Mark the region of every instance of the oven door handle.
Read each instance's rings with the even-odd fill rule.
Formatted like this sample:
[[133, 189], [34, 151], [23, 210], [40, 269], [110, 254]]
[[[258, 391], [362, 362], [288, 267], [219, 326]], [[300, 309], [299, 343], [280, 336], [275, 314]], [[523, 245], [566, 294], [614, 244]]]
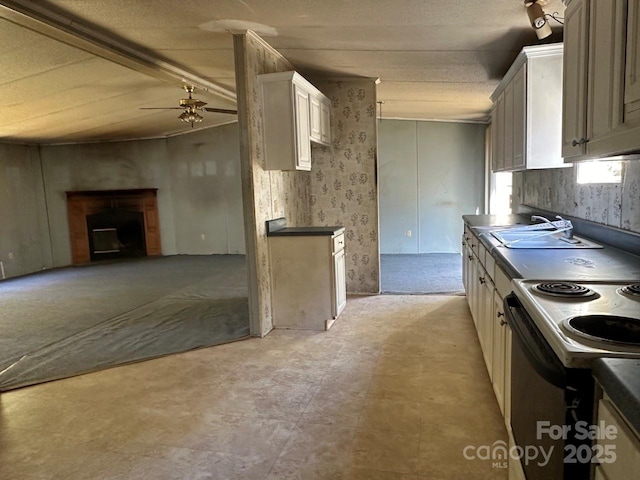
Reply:
[[518, 343], [527, 359], [536, 372], [549, 382], [559, 388], [564, 388], [566, 385], [565, 368], [551, 348], [518, 299], [512, 292], [504, 300], [505, 317], [513, 332], [513, 337]]

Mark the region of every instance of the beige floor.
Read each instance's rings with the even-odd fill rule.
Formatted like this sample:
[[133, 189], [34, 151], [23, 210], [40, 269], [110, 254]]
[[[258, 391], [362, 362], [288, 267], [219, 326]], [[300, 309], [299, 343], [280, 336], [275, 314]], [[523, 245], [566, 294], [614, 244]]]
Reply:
[[507, 437], [483, 361], [464, 297], [426, 296], [378, 296], [350, 298], [347, 308], [331, 331], [324, 333], [274, 331], [266, 339], [256, 339], [190, 352], [6, 393], [0, 395], [0, 480], [58, 479], [225, 479], [301, 479], [433, 480], [506, 478], [506, 471], [492, 468], [490, 461], [467, 461], [461, 453], [465, 445], [490, 445]]

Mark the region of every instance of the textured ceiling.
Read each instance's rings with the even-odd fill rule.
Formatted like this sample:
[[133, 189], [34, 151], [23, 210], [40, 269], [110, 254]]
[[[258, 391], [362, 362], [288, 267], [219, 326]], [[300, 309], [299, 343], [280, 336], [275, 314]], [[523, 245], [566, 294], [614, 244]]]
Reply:
[[[254, 29], [293, 63], [300, 72], [311, 79], [322, 76], [356, 76], [381, 78], [378, 93], [383, 117], [476, 121], [486, 120], [490, 105], [489, 96], [523, 45], [540, 44], [530, 26], [522, 0], [454, 1], [258, 0], [214, 1], [207, 0], [159, 1], [140, 0], [50, 0], [36, 3], [73, 25], [81, 25], [213, 83], [235, 90], [232, 37], [228, 30]], [[177, 82], [163, 82], [146, 71], [118, 64], [88, 51], [63, 36], [47, 36], [27, 28], [8, 7], [32, 2], [0, 0], [0, 140], [49, 143], [126, 139], [172, 135], [191, 129], [176, 118], [180, 111], [138, 110], [147, 106], [175, 106], [184, 95]], [[233, 108], [232, 102], [200, 90], [196, 95], [212, 107]], [[203, 128], [236, 119], [229, 115], [204, 113]], [[564, 13], [561, 0], [551, 0], [545, 11]], [[544, 42], [561, 40], [561, 26], [554, 24], [554, 36]]]

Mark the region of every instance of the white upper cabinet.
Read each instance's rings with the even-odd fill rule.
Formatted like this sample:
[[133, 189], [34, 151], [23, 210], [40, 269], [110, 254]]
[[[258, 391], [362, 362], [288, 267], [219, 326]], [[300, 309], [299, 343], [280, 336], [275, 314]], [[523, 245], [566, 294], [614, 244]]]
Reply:
[[[311, 84], [296, 72], [282, 72], [278, 73], [258, 75], [262, 90], [264, 126], [264, 144], [265, 166], [266, 170], [311, 170], [311, 141], [326, 144], [330, 143], [329, 121], [323, 122], [322, 116], [323, 104], [329, 105], [328, 99]], [[323, 141], [323, 135], [329, 141]]]
[[585, 150], [586, 128], [586, 94], [588, 23], [588, 5], [583, 2], [575, 2], [568, 6], [565, 12], [564, 41], [564, 49], [563, 102], [562, 151], [563, 157], [568, 158], [583, 154]]
[[310, 138], [312, 142], [323, 145], [329, 145], [331, 140], [330, 123], [330, 102], [328, 98], [319, 92], [310, 95], [311, 115], [310, 119], [311, 127], [311, 134]]
[[492, 132], [493, 148], [492, 171], [510, 171], [560, 167], [565, 166], [561, 153], [562, 95], [562, 65], [563, 47], [561, 43], [524, 48], [511, 67], [491, 97], [494, 104], [492, 115]]
[[640, 150], [640, 42], [638, 36], [640, 25], [640, 7], [636, 0], [573, 0], [568, 4], [565, 14], [564, 38], [565, 48], [564, 70], [563, 140], [563, 155], [567, 162], [608, 156]]

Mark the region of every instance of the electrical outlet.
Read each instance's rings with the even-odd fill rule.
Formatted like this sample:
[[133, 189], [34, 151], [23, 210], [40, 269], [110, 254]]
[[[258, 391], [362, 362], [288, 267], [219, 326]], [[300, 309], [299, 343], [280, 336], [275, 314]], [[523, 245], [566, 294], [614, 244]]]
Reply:
[[205, 234], [201, 234], [201, 240], [205, 240], [206, 237]]
[[406, 232], [406, 236], [408, 237], [412, 237], [412, 232], [411, 230], [407, 230]]
[[8, 259], [12, 260], [13, 258], [14, 260], [14, 253], [12, 252], [8, 252]]

